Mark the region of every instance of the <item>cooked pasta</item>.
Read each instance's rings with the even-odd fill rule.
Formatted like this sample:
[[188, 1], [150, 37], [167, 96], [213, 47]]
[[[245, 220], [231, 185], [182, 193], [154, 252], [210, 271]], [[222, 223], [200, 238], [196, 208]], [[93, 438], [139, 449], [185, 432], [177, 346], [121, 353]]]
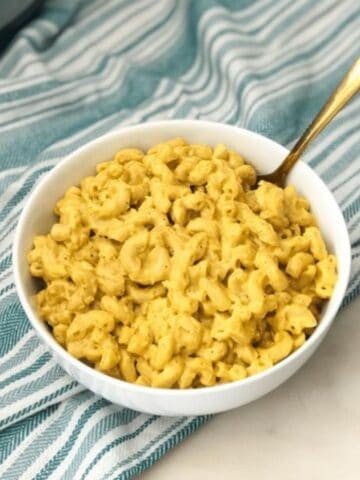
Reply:
[[263, 181], [255, 188], [256, 172], [240, 155], [224, 146], [195, 145], [178, 138], [155, 146], [146, 152], [134, 148], [120, 150], [112, 160], [98, 164], [95, 175], [84, 178], [79, 185], [69, 188], [54, 208], [58, 219], [48, 234], [35, 237], [28, 258], [31, 274], [42, 279], [45, 285], [36, 295], [37, 309], [57, 340], [70, 354], [109, 375], [140, 385], [164, 388], [204, 387], [244, 379], [276, 364], [302, 345], [316, 327], [323, 301], [331, 296], [337, 277], [335, 256], [328, 254], [324, 241], [306, 200], [297, 194], [293, 186], [282, 188]]

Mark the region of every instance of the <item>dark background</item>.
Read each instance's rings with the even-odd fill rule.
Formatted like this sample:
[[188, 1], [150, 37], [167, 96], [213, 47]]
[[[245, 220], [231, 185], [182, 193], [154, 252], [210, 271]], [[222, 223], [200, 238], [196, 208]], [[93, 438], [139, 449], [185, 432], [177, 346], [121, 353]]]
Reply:
[[36, 15], [42, 6], [44, 0], [0, 0], [0, 49], [4, 48], [8, 43], [19, 28], [20, 28], [28, 21]]

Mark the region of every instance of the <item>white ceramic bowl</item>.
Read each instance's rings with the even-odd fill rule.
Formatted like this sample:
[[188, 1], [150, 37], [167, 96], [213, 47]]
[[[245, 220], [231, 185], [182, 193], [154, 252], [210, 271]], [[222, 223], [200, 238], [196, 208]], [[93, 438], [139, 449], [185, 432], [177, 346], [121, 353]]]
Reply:
[[270, 369], [243, 380], [218, 386], [196, 389], [183, 390], [157, 389], [135, 385], [118, 380], [96, 371], [73, 357], [55, 341], [45, 324], [36, 313], [31, 298], [35, 291], [35, 284], [29, 273], [26, 256], [31, 247], [33, 235], [47, 233], [55, 219], [52, 208], [68, 187], [77, 184], [82, 177], [93, 174], [96, 163], [111, 159], [116, 151], [124, 147], [138, 147], [145, 149], [161, 141], [178, 136], [186, 138], [189, 142], [210, 144], [223, 143], [240, 153], [262, 173], [270, 172], [288, 154], [285, 148], [267, 138], [246, 130], [231, 126], [209, 122], [192, 120], [175, 120], [144, 124], [119, 130], [97, 139], [76, 151], [58, 164], [35, 188], [23, 211], [17, 228], [13, 250], [13, 261], [16, 287], [22, 305], [28, 317], [39, 336], [47, 345], [61, 366], [73, 377], [92, 391], [117, 404], [148, 413], [163, 415], [196, 415], [213, 413], [227, 410], [246, 404], [273, 390], [297, 371], [317, 348], [327, 332], [339, 308], [345, 292], [350, 272], [350, 244], [343, 216], [333, 196], [319, 177], [306, 164], [299, 162], [293, 170], [287, 181], [296, 185], [297, 190], [308, 199], [317, 218], [329, 249], [338, 257], [339, 276], [333, 296], [323, 310], [320, 323], [312, 335], [300, 349]]

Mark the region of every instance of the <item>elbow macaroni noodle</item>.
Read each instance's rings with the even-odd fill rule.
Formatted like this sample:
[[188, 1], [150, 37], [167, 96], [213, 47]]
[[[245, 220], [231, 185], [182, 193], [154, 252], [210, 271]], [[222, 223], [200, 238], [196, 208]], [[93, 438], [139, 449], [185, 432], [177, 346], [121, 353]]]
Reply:
[[335, 257], [329, 254], [306, 200], [298, 195], [292, 185], [282, 189], [270, 183], [262, 182], [255, 189], [256, 172], [239, 154], [220, 144], [213, 149], [206, 145], [191, 145], [179, 138], [155, 146], [145, 153], [138, 149], [122, 149], [113, 160], [98, 164], [95, 175], [84, 178], [78, 187], [70, 187], [54, 209], [59, 218], [48, 235], [36, 236], [28, 256], [31, 274], [45, 282], [35, 298], [39, 314], [49, 325], [55, 338], [72, 355], [106, 374], [141, 385], [166, 388], [184, 388], [210, 386], [242, 379], [273, 366], [302, 345], [315, 328], [323, 301], [331, 296], [337, 278]]

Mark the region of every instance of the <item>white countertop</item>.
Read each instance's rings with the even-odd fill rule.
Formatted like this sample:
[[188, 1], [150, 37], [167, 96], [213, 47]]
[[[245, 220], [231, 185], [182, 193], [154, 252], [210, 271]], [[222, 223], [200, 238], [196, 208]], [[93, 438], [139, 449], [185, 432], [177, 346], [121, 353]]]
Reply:
[[160, 461], [141, 476], [141, 480], [217, 480], [221, 479], [232, 480], [305, 480], [356, 480], [360, 479], [360, 308], [360, 297], [338, 315], [332, 328], [319, 349], [301, 370], [287, 382], [273, 392], [251, 404], [223, 414], [219, 414], [178, 446], [163, 457]]

